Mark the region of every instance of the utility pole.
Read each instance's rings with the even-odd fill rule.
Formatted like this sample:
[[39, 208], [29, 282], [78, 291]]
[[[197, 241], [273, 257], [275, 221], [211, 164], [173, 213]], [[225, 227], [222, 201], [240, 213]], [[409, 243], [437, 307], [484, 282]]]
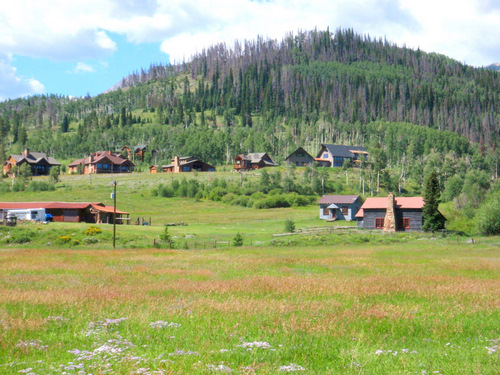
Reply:
[[113, 218], [113, 249], [115, 249], [116, 237], [116, 188], [117, 184], [116, 180], [112, 182], [113, 186], [113, 199], [114, 203]]

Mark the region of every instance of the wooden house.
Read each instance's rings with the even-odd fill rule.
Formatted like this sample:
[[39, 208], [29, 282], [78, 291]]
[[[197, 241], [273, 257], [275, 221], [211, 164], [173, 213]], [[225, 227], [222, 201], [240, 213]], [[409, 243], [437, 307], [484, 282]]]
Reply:
[[315, 160], [321, 165], [329, 167], [342, 167], [345, 161], [350, 160], [353, 166], [361, 163], [361, 161], [366, 161], [369, 154], [364, 147], [360, 146], [346, 146], [342, 145], [322, 144], [321, 148], [316, 157]]
[[[0, 202], [0, 210], [4, 211], [26, 209], [44, 209], [46, 213], [52, 215], [52, 220], [56, 222], [75, 222], [98, 223], [113, 223], [114, 206], [107, 206], [102, 203], [56, 202]], [[129, 213], [124, 211], [116, 210], [116, 224], [129, 223]]]
[[278, 166], [278, 164], [273, 161], [270, 156], [266, 153], [251, 153], [246, 155], [242, 154], [238, 155], [235, 159], [235, 162], [233, 168], [236, 171], [245, 170], [260, 169], [266, 167]]
[[296, 150], [285, 159], [287, 165], [290, 166], [290, 165], [301, 166], [312, 165], [315, 161], [314, 157], [313, 157], [306, 151], [301, 147], [300, 147]]
[[318, 202], [320, 211], [319, 214], [320, 219], [329, 221], [342, 220], [352, 221], [357, 219], [355, 216], [358, 212], [363, 202], [361, 197], [358, 195], [323, 195]]
[[69, 165], [69, 173], [75, 173], [89, 174], [100, 173], [130, 173], [134, 171], [135, 164], [121, 154], [114, 153], [110, 151], [102, 151], [90, 154], [90, 156], [86, 158], [76, 160]]
[[46, 153], [36, 152], [31, 152], [27, 147], [22, 154], [11, 154], [8, 158], [3, 165], [3, 174], [7, 175], [11, 175], [13, 168], [22, 166], [23, 164], [27, 164], [30, 166], [31, 170], [33, 176], [48, 175], [52, 167], [62, 165], [57, 160], [52, 157], [47, 157]]
[[175, 156], [172, 160], [171, 164], [161, 166], [153, 165], [150, 168], [150, 173], [158, 173], [160, 167], [162, 172], [169, 173], [177, 173], [197, 171], [200, 172], [212, 172], [216, 170], [214, 166], [204, 162], [197, 158], [191, 157], [181, 157]]
[[401, 231], [422, 231], [424, 217], [423, 216], [423, 207], [425, 203], [422, 197], [396, 197], [391, 193], [387, 198], [381, 197], [374, 197], [366, 199], [356, 216], [359, 219], [358, 226], [367, 229], [379, 229], [386, 232]]

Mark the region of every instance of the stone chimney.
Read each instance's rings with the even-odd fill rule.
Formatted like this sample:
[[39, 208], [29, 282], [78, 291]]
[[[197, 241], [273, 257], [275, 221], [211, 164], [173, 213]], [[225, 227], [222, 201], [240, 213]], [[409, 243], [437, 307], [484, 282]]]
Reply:
[[386, 232], [395, 232], [396, 230], [395, 204], [395, 200], [394, 195], [393, 193], [390, 193], [388, 197], [388, 201], [386, 213], [384, 221], [384, 227], [383, 231]]
[[25, 148], [23, 152], [23, 156], [26, 157], [28, 157], [30, 153], [29, 148]]
[[179, 173], [180, 171], [180, 164], [179, 157], [177, 156], [175, 156], [173, 160], [173, 173]]

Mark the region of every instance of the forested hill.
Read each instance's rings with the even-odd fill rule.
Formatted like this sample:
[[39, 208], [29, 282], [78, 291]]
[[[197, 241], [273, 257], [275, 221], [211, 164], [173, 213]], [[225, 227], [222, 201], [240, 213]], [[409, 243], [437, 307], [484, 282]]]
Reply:
[[[0, 153], [27, 145], [60, 157], [79, 156], [91, 151], [144, 143], [165, 151], [167, 158], [175, 154], [197, 154], [217, 163], [229, 161], [236, 153], [266, 151], [282, 157], [295, 146], [315, 146], [320, 143], [347, 142], [361, 144], [374, 137], [370, 130], [378, 127], [369, 125], [376, 121], [416, 124], [426, 128], [457, 133], [478, 144], [481, 153], [498, 147], [500, 127], [500, 73], [492, 70], [472, 68], [442, 55], [397, 46], [385, 40], [356, 35], [352, 30], [314, 31], [285, 36], [282, 41], [259, 39], [237, 43], [230, 48], [223, 44], [214, 45], [193, 57], [191, 61], [173, 66], [154, 65], [123, 79], [119, 89], [91, 98], [74, 99], [56, 96], [37, 96], [0, 103]], [[384, 139], [377, 139], [384, 146]]]

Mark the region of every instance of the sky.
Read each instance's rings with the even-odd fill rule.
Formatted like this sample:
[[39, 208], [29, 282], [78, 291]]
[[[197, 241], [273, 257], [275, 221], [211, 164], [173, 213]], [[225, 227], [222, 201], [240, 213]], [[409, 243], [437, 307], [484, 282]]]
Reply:
[[286, 34], [315, 29], [335, 31], [339, 28], [352, 28], [357, 33], [374, 37], [384, 37], [400, 46], [440, 53], [472, 66], [485, 66], [500, 61], [500, 0], [72, 0], [14, 0], [0, 7], [0, 101], [40, 94], [55, 94], [75, 97], [100, 94], [134, 71], [147, 70], [152, 63], [172, 63], [184, 61], [207, 47], [222, 42], [231, 47], [236, 40], [253, 40], [260, 36], [280, 41]]

